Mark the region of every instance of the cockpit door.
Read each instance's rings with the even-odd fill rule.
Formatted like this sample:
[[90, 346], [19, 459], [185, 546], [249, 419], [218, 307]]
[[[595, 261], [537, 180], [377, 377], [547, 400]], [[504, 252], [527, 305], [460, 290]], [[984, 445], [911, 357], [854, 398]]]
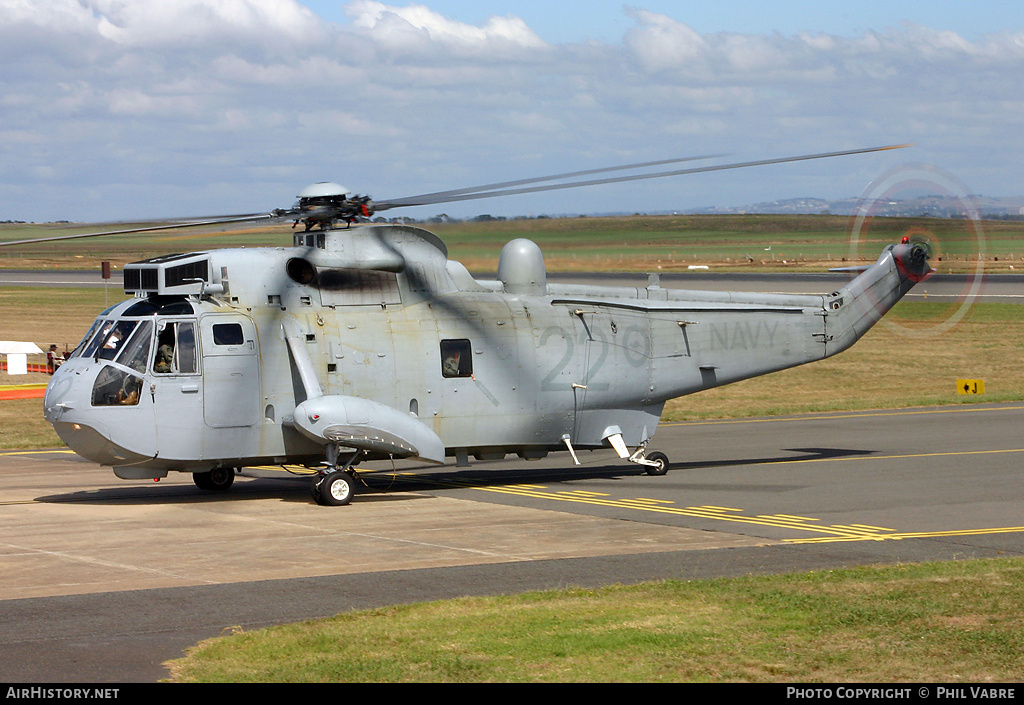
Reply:
[[244, 427], [258, 423], [261, 405], [257, 338], [254, 322], [246, 316], [233, 313], [204, 315], [200, 320], [203, 359], [204, 419], [207, 426], [214, 428]]

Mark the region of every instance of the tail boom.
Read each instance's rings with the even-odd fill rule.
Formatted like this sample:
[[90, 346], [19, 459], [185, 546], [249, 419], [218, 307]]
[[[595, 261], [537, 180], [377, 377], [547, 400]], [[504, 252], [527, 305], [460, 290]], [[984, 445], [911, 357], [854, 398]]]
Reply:
[[886, 247], [876, 263], [868, 267], [848, 284], [826, 300], [825, 325], [825, 357], [834, 355], [848, 348], [859, 339], [889, 311], [916, 284], [928, 278], [934, 270], [929, 265], [927, 247], [920, 243], [911, 243], [905, 239], [902, 243]]

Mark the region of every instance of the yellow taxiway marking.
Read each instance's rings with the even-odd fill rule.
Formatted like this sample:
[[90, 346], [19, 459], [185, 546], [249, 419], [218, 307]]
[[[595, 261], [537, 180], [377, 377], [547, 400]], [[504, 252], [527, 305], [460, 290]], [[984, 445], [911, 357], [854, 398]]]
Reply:
[[679, 516], [810, 532], [837, 540], [877, 540], [885, 536], [882, 532], [893, 530], [855, 525], [844, 525], [826, 526], [816, 519], [786, 515], [745, 515], [741, 509], [705, 506], [676, 507], [671, 500], [652, 500], [643, 498], [617, 499], [599, 495], [577, 492], [558, 492], [539, 489], [535, 485], [530, 487], [509, 485], [496, 487], [476, 486], [474, 490], [541, 499], [587, 504], [596, 506], [634, 510]]
[[66, 454], [75, 455], [75, 453], [69, 449], [41, 449], [37, 450], [9, 451], [0, 451], [0, 456], [32, 455], [47, 454]]
[[911, 538], [961, 536], [1024, 532], [1024, 526], [925, 532], [900, 532], [895, 529], [861, 524], [845, 524], [823, 525], [819, 519], [781, 514], [769, 515], [744, 515], [740, 509], [705, 506], [675, 507], [671, 501], [640, 498], [628, 499], [615, 499], [596, 493], [547, 491], [534, 485], [528, 487], [511, 485], [502, 487], [471, 487], [476, 490], [566, 502], [582, 503], [606, 507], [627, 509], [775, 528], [819, 534], [815, 537], [783, 539], [786, 543], [818, 543], [838, 541], [881, 541]]
[[[581, 490], [549, 491], [544, 487], [533, 484], [527, 485], [484, 486], [467, 484], [458, 485], [481, 491], [566, 502], [581, 503], [593, 505], [760, 526], [818, 534], [812, 538], [783, 539], [789, 543], [817, 543], [835, 541], [880, 541], [927, 537], [976, 535], [1024, 532], [1024, 526], [954, 530], [934, 532], [901, 532], [892, 528], [854, 523], [846, 524], [824, 525], [820, 519], [788, 514], [746, 515], [742, 509], [710, 505], [677, 507], [674, 501], [643, 498], [615, 499], [606, 494]], [[768, 465], [792, 463], [896, 459], [957, 455], [957, 456], [999, 453], [1024, 453], [1024, 448], [1011, 449], [875, 456], [853, 456], [841, 458], [798, 459], [762, 463]]]
[[784, 540], [788, 543], [800, 544], [864, 540], [882, 541], [887, 540], [899, 540], [911, 538], [927, 538], [986, 535], [1024, 532], [1024, 525], [1015, 527], [1003, 527], [926, 532], [896, 532], [889, 534], [847, 538], [831, 537], [824, 537], [789, 539]]

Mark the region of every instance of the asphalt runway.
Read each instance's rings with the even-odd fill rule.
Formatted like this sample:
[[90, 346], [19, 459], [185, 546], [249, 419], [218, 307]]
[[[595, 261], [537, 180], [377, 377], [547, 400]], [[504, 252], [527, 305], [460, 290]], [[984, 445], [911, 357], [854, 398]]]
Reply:
[[428, 470], [408, 464], [364, 466], [367, 485], [349, 507], [327, 508], [312, 503], [306, 479], [275, 468], [247, 468], [228, 494], [212, 495], [197, 490], [185, 474], [154, 482], [128, 482], [65, 451], [0, 452], [0, 679], [9, 682], [57, 683], [154, 682], [167, 676], [165, 661], [180, 657], [190, 645], [221, 633], [332, 615], [346, 610], [459, 596], [512, 593], [535, 589], [818, 569], [876, 563], [1024, 555], [1024, 404], [989, 404], [662, 425], [650, 449], [667, 452], [674, 469], [655, 478], [606, 451], [581, 454], [579, 467], [563, 452], [535, 462], [505, 460]]

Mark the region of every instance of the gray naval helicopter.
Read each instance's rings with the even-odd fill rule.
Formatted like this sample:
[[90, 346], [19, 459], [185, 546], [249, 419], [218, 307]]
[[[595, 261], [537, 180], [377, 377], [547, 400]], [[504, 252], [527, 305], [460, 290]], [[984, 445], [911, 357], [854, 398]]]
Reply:
[[[243, 466], [295, 465], [318, 469], [310, 486], [316, 503], [347, 505], [357, 488], [357, 463], [390, 458], [467, 465], [470, 459], [540, 458], [553, 451], [567, 451], [578, 465], [578, 451], [608, 448], [652, 475], [665, 474], [670, 464], [664, 453], [648, 451], [666, 400], [832, 356], [851, 346], [917, 282], [930, 275], [928, 246], [908, 240], [885, 247], [879, 258], [839, 290], [822, 296], [665, 290], [653, 278], [647, 287], [557, 285], [547, 281], [542, 251], [531, 240], [513, 239], [501, 252], [496, 281], [476, 280], [433, 233], [412, 226], [351, 223], [391, 208], [879, 151], [875, 148], [534, 186], [525, 184], [685, 160], [681, 159], [573, 173], [376, 202], [326, 182], [304, 190], [294, 208], [200, 222], [290, 219], [306, 228], [294, 230], [292, 247], [243, 248], [161, 256], [124, 266], [124, 290], [135, 297], [103, 311], [46, 388], [43, 411], [62, 440], [80, 456], [109, 467], [122, 479], [162, 478], [172, 471], [191, 472], [200, 489], [227, 490]], [[188, 222], [118, 232], [188, 226]]]

